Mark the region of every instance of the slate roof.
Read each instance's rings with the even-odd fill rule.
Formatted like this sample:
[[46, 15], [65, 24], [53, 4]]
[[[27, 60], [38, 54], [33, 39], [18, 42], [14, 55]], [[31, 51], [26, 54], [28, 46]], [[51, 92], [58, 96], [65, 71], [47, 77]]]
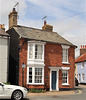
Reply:
[[0, 28], [0, 36], [9, 36], [9, 34], [7, 34], [4, 30]]
[[15, 31], [21, 36], [19, 37], [26, 38], [34, 40], [38, 40], [48, 42], [56, 43], [66, 45], [74, 46], [77, 47], [71, 43], [57, 33], [55, 32], [46, 31], [39, 29], [29, 27], [21, 26], [17, 25], [17, 27], [12, 27], [16, 30]]
[[81, 62], [86, 61], [86, 53], [84, 54], [83, 54], [77, 58], [76, 57], [75, 63], [77, 63]]

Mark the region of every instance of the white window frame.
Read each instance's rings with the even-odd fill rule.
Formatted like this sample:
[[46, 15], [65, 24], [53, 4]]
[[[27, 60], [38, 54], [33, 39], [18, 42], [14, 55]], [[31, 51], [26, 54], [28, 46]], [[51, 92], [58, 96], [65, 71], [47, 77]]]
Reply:
[[[67, 71], [67, 83], [62, 83], [62, 85], [70, 85], [69, 82], [69, 73], [70, 67], [61, 67], [62, 69], [62, 74], [63, 72], [63, 71]], [[63, 79], [63, 76], [62, 77]]]
[[[31, 42], [29, 40], [28, 45], [28, 60], [36, 60], [44, 61], [44, 48], [45, 42], [39, 42], [35, 41]], [[35, 59], [35, 46], [37, 45], [41, 45], [43, 47], [42, 50], [42, 59]], [[33, 52], [32, 50], [33, 54], [33, 58], [31, 59], [29, 57], [29, 45], [32, 44], [33, 46], [33, 50], [32, 48]], [[35, 42], [35, 43], [34, 44], [34, 42]]]
[[84, 62], [82, 62], [81, 65], [81, 69], [84, 69]]
[[[42, 67], [27, 67], [27, 84], [34, 85], [44, 85], [44, 66]], [[42, 68], [42, 83], [35, 83], [35, 68]], [[32, 68], [32, 83], [29, 83], [29, 68]]]
[[[81, 79], [82, 81], [85, 81], [85, 74], [83, 72], [81, 75]], [[83, 79], [83, 74], [84, 76], [84, 80]]]
[[[70, 46], [68, 46], [62, 45], [62, 63], [66, 63], [68, 64], [68, 56], [69, 52], [68, 51], [70, 50], [68, 50]], [[67, 56], [66, 54], [67, 58], [66, 57], [67, 61], [65, 62], [63, 58], [64, 54], [63, 50], [66, 49], [67, 51]]]

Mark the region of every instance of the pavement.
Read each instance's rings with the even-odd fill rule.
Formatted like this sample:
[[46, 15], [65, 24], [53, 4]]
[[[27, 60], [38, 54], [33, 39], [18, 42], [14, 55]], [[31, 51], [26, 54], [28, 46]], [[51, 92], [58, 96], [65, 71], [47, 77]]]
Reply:
[[62, 91], [50, 91], [43, 93], [28, 93], [27, 97], [28, 95], [29, 97], [32, 96], [53, 96], [66, 95], [72, 95], [81, 94], [82, 92], [82, 90], [78, 87], [86, 87], [86, 86], [80, 85], [80, 86], [75, 88], [74, 90]]

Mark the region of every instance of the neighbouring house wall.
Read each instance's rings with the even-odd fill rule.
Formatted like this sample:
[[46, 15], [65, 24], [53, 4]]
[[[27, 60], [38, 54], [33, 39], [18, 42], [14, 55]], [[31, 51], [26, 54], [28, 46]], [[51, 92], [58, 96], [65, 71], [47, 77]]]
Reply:
[[77, 64], [75, 64], [75, 76], [77, 79]]
[[10, 44], [9, 57], [9, 82], [12, 84], [18, 84], [18, 78], [19, 74], [18, 76], [19, 72], [19, 36], [15, 31], [14, 29], [11, 29], [6, 32], [10, 35]]
[[[82, 70], [82, 62], [78, 63], [77, 64], [77, 74], [79, 83], [86, 83], [86, 62], [84, 62], [84, 68]], [[82, 74], [85, 74], [85, 80], [83, 82], [82, 78]], [[79, 75], [80, 73], [80, 77], [79, 79]]]
[[8, 59], [9, 61], [8, 54], [8, 42], [9, 42], [7, 37], [0, 37], [0, 82], [7, 82], [8, 80]]
[[69, 64], [62, 64], [62, 46], [60, 45], [55, 44], [47, 43], [45, 47], [45, 83], [49, 82], [48, 83], [48, 87], [50, 87], [50, 77], [49, 78], [48, 80], [46, 76], [50, 76], [50, 72], [50, 69], [47, 67], [51, 66], [56, 67], [54, 66], [60, 67], [58, 66], [65, 67], [70, 67], [68, 78], [69, 80], [69, 85], [65, 86], [67, 85], [62, 85], [62, 70], [59, 71], [59, 88], [74, 88], [74, 79], [75, 65], [75, 51], [74, 47], [70, 47], [68, 51], [69, 51], [68, 57], [69, 59]]

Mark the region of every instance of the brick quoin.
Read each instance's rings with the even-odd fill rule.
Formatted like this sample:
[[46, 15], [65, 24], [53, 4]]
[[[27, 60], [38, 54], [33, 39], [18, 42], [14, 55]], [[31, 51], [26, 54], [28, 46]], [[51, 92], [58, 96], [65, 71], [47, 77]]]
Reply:
[[[75, 63], [75, 48], [71, 46], [68, 51], [69, 51], [68, 58], [69, 64], [62, 64], [62, 46], [57, 44], [51, 43], [47, 43], [45, 44], [44, 59], [45, 66], [44, 69], [44, 85], [27, 85], [27, 56], [28, 48], [28, 44], [26, 41], [21, 48], [19, 52], [19, 85], [22, 86], [22, 67], [23, 61], [25, 65], [26, 63], [26, 66], [24, 70], [24, 86], [28, 88], [42, 89], [46, 88], [44, 89], [49, 89], [50, 87], [50, 71], [49, 66], [56, 67], [60, 67], [58, 66], [63, 67], [70, 67], [70, 69], [68, 73], [70, 74], [68, 76], [69, 80], [69, 84], [68, 86], [62, 85], [62, 71], [60, 68], [59, 73], [59, 88], [74, 88], [74, 77], [75, 65], [74, 61]], [[22, 45], [22, 43], [26, 40], [24, 39], [20, 39], [20, 45]]]

